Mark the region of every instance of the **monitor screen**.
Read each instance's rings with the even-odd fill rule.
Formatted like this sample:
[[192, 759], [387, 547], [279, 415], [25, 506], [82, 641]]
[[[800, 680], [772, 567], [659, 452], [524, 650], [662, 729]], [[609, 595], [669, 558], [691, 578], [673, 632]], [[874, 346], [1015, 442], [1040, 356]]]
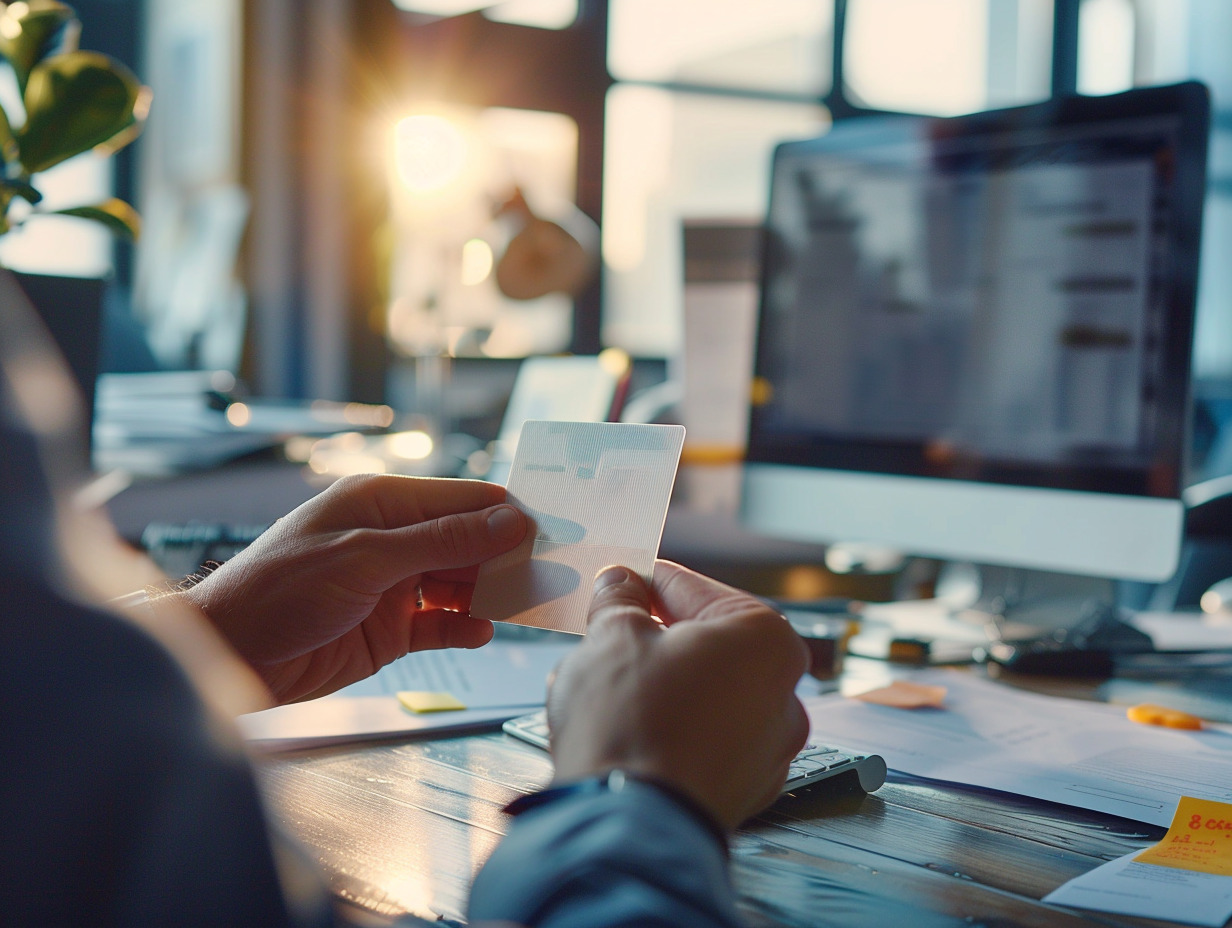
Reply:
[[820, 139], [782, 144], [775, 152], [765, 241], [755, 387], [744, 495], [744, 518], [762, 532], [817, 541], [863, 541], [892, 545], [910, 553], [1100, 576], [1161, 580], [1176, 569], [1183, 520], [1182, 485], [1198, 248], [1205, 175], [1208, 100], [1201, 85], [1186, 84], [1097, 98], [1074, 98], [959, 118], [888, 117], [842, 122]]

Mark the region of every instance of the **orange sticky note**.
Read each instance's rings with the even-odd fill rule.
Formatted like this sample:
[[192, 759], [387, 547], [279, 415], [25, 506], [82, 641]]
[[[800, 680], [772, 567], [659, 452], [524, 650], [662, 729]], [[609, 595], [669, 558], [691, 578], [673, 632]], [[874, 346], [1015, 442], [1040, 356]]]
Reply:
[[1223, 876], [1232, 876], [1232, 804], [1182, 796], [1168, 832], [1160, 842], [1138, 854], [1134, 859], [1138, 862]]
[[1148, 724], [1181, 729], [1194, 730], [1200, 730], [1203, 726], [1202, 720], [1198, 717], [1182, 711], [1150, 703], [1145, 703], [1129, 707], [1126, 714], [1129, 720], [1142, 724]]
[[422, 713], [463, 710], [467, 708], [465, 704], [448, 692], [415, 691], [398, 691], [397, 697], [402, 705], [407, 709], [416, 713]]
[[856, 694], [852, 698], [874, 704], [906, 709], [925, 708], [942, 708], [947, 689], [943, 686], [921, 684], [898, 680], [887, 686]]

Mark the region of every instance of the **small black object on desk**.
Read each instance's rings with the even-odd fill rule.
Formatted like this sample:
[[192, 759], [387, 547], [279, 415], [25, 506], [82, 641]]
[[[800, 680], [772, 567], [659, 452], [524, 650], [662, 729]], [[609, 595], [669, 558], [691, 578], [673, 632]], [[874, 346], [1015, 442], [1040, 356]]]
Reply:
[[1115, 607], [1102, 603], [1093, 607], [1087, 616], [1071, 627], [1058, 628], [1049, 635], [1022, 641], [998, 641], [978, 650], [977, 659], [996, 664], [1019, 673], [1085, 677], [1107, 677], [1114, 673], [1116, 656], [1147, 653], [1154, 650], [1153, 642], [1147, 634], [1124, 621]]

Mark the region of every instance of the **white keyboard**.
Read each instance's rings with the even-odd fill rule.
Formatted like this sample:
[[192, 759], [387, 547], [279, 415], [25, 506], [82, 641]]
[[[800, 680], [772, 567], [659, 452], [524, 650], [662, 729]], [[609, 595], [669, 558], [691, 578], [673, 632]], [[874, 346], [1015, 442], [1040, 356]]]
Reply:
[[[876, 754], [867, 754], [811, 741], [798, 753], [790, 767], [781, 793], [788, 793], [823, 783], [837, 792], [857, 787], [865, 792], [875, 791], [885, 782], [887, 767], [882, 757]], [[544, 750], [549, 748], [549, 734], [545, 711], [540, 711], [504, 722], [503, 730], [510, 735]]]

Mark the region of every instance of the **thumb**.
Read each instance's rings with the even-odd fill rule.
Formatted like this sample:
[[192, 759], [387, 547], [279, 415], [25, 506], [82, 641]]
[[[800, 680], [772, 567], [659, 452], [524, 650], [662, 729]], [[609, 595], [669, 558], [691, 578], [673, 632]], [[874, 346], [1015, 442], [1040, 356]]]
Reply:
[[587, 634], [602, 634], [628, 627], [651, 630], [659, 628], [658, 624], [650, 615], [650, 591], [643, 579], [633, 571], [621, 566], [612, 566], [604, 569], [596, 576], [587, 623]]
[[509, 505], [500, 505], [477, 511], [451, 514], [391, 531], [397, 542], [388, 552], [399, 559], [401, 570], [407, 574], [466, 567], [474, 565], [510, 550], [523, 541], [526, 533], [526, 519], [520, 511]]

